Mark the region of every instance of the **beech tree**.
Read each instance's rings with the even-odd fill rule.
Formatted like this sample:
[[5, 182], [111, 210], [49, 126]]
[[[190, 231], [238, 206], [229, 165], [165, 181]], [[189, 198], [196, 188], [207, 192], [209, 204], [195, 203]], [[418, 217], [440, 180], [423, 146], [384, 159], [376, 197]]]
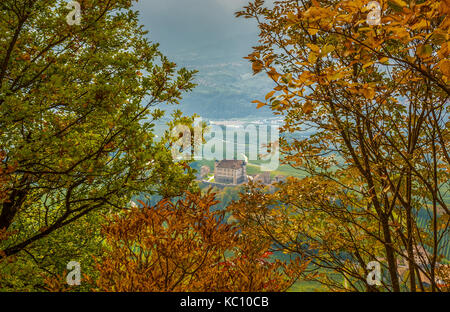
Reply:
[[[238, 224], [226, 222], [224, 211], [212, 211], [211, 207], [217, 204], [214, 193], [209, 192], [203, 195], [189, 192], [176, 201], [165, 199], [150, 207], [140, 201], [140, 206], [108, 216], [102, 230], [105, 240], [102, 256], [97, 258], [98, 278], [87, 278], [94, 286], [93, 290], [106, 291], [166, 291], [284, 291], [292, 285], [306, 265], [307, 261], [300, 261], [299, 257], [286, 262], [271, 258], [270, 244], [262, 244], [243, 233]], [[59, 290], [63, 283], [53, 280], [50, 284], [50, 289]]]
[[[36, 263], [47, 256], [38, 243], [45, 241], [47, 247], [68, 226], [101, 209], [121, 209], [127, 205], [133, 195], [143, 192], [148, 194], [159, 193], [164, 197], [177, 196], [192, 183], [193, 174], [185, 162], [174, 163], [170, 151], [170, 142], [164, 138], [158, 140], [153, 132], [155, 122], [165, 114], [157, 105], [178, 103], [183, 93], [192, 89], [193, 70], [179, 69], [158, 51], [158, 45], [146, 39], [147, 32], [138, 24], [138, 13], [132, 10], [133, 0], [81, 0], [81, 22], [70, 26], [66, 19], [70, 12], [65, 1], [47, 0], [5, 0], [0, 3], [0, 106], [0, 147], [5, 156], [1, 163], [4, 168], [15, 168], [8, 172], [0, 207], [0, 230], [12, 234], [0, 244], [0, 257], [23, 256]], [[88, 236], [88, 231], [76, 225], [77, 233], [65, 233], [54, 246], [76, 248]]]
[[[333, 289], [377, 291], [424, 290], [426, 281], [432, 291], [438, 291], [436, 269], [448, 261], [449, 211], [449, 108], [450, 51], [448, 43], [450, 22], [448, 1], [380, 1], [379, 23], [368, 22], [368, 1], [276, 1], [273, 8], [264, 7], [263, 1], [256, 0], [236, 15], [256, 19], [260, 29], [260, 43], [248, 57], [256, 74], [263, 71], [277, 84], [274, 90], [267, 94], [264, 101], [255, 100], [259, 107], [267, 105], [278, 115], [283, 115], [285, 119], [281, 144], [285, 162], [308, 174], [303, 180], [291, 179], [272, 195], [264, 194], [254, 188], [230, 209], [254, 236], [274, 242], [289, 252], [310, 255], [316, 268], [328, 269], [340, 273], [345, 282], [333, 280], [322, 274], [308, 275]], [[388, 273], [378, 288], [367, 283], [367, 263], [377, 260]]]

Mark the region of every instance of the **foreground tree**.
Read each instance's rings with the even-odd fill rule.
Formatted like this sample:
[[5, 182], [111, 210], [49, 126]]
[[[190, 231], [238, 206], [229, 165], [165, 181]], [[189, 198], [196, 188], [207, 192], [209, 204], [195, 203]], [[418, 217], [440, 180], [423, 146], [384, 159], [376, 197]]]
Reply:
[[[182, 93], [191, 89], [193, 72], [183, 69], [176, 71], [176, 66], [160, 53], [157, 46], [146, 39], [146, 33], [138, 23], [138, 14], [131, 9], [134, 0], [81, 0], [81, 24], [69, 25], [65, 19], [69, 12], [65, 1], [47, 0], [5, 0], [0, 3], [0, 31], [2, 35], [0, 49], [0, 149], [6, 154], [1, 164], [6, 168], [13, 168], [2, 191], [6, 194], [0, 203], [0, 230], [10, 232], [9, 238], [0, 242], [0, 258], [15, 256], [27, 257], [28, 261], [38, 263], [47, 256], [44, 247], [50, 244], [65, 254], [64, 261], [72, 254], [65, 247], [78, 248], [90, 232], [75, 224], [78, 231], [72, 234], [62, 229], [82, 219], [88, 225], [87, 215], [103, 209], [120, 209], [127, 205], [132, 195], [144, 192], [151, 194], [157, 192], [164, 197], [176, 196], [189, 186], [193, 176], [183, 162], [174, 165], [169, 148], [170, 142], [164, 139], [158, 141], [153, 133], [155, 122], [165, 114], [155, 106], [162, 103], [177, 104]], [[59, 235], [58, 244], [53, 240]]]
[[97, 260], [98, 279], [93, 281], [96, 290], [105, 291], [283, 291], [291, 286], [305, 266], [298, 258], [289, 262], [271, 259], [268, 245], [264, 244], [245, 235], [240, 230], [239, 225], [225, 223], [224, 212], [210, 210], [216, 203], [215, 194], [209, 192], [204, 195], [187, 193], [184, 197], [176, 201], [162, 200], [157, 205], [150, 207], [141, 202], [142, 208], [134, 208], [109, 217], [102, 232], [106, 239], [103, 256]]
[[[276, 194], [266, 195], [255, 189], [230, 209], [255, 235], [277, 243], [289, 252], [310, 255], [317, 268], [338, 272], [346, 280], [333, 280], [322, 274], [312, 276], [333, 289], [370, 290], [384, 289], [391, 291], [424, 289], [427, 283], [432, 291], [438, 291], [436, 271], [448, 260], [449, 212], [448, 204], [449, 174], [449, 89], [450, 69], [448, 40], [450, 23], [448, 1], [396, 1], [382, 2], [379, 24], [367, 25], [367, 1], [277, 1], [272, 9], [263, 7], [263, 1], [256, 0], [237, 15], [257, 19], [260, 29], [260, 44], [249, 57], [255, 73], [265, 70], [278, 86], [266, 96], [266, 102], [256, 101], [258, 106], [269, 105], [274, 112], [285, 116], [284, 135], [281, 145], [287, 163], [307, 173], [308, 177], [302, 180], [289, 180]], [[388, 273], [380, 288], [369, 285], [367, 263], [377, 260]]]

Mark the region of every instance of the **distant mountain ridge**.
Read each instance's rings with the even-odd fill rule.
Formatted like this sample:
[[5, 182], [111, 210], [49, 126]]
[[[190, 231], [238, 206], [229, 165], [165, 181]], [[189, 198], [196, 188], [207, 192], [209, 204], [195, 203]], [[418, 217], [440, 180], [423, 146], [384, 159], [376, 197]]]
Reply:
[[257, 99], [262, 100], [267, 93], [273, 88], [273, 83], [263, 73], [254, 76], [251, 70], [251, 66], [248, 61], [242, 58], [249, 54], [255, 37], [247, 34], [227, 40], [222, 40], [181, 48], [177, 51], [171, 50], [168, 56], [180, 66], [199, 70], [195, 82], [199, 85], [189, 94], [185, 95], [179, 107], [184, 112], [190, 115], [195, 113], [205, 118], [214, 119], [251, 117], [267, 117], [271, 115], [269, 108], [256, 109], [256, 104], [251, 102]]

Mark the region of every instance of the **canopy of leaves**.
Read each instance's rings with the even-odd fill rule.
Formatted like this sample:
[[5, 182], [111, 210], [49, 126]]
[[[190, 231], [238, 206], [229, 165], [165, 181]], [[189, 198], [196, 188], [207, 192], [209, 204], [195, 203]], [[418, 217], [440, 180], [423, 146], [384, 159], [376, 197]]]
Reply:
[[[260, 29], [260, 43], [248, 57], [255, 73], [264, 72], [278, 85], [265, 97], [265, 102], [257, 101], [259, 107], [267, 105], [277, 114], [284, 116], [286, 122], [281, 132], [293, 134], [282, 139], [281, 146], [287, 163], [307, 174], [307, 178], [281, 186], [282, 190], [271, 197], [247, 195], [233, 210], [242, 211], [241, 220], [247, 217], [253, 220], [259, 213], [275, 215], [258, 226], [270, 237], [275, 233], [276, 241], [292, 252], [304, 252], [303, 243], [308, 242], [311, 253], [318, 250], [316, 264], [333, 269], [362, 284], [350, 284], [351, 290], [372, 289], [366, 282], [366, 265], [369, 261], [380, 260], [389, 273], [383, 289], [392, 290], [424, 288], [419, 276], [426, 275], [433, 290], [438, 290], [435, 281], [435, 268], [445, 262], [449, 231], [449, 123], [449, 26], [449, 1], [379, 1], [382, 8], [380, 25], [367, 25], [366, 1], [277, 1], [272, 9], [264, 7], [263, 1], [256, 0], [236, 15], [256, 19]], [[424, 257], [429, 266], [415, 260], [414, 253], [419, 246], [429, 251]], [[344, 289], [341, 282], [321, 280], [334, 289]], [[402, 274], [398, 268], [401, 262], [407, 262], [410, 276]], [[247, 223], [257, 229], [257, 221]], [[313, 135], [302, 136], [303, 131]]]
[[[121, 209], [127, 205], [133, 195], [145, 192], [149, 194], [158, 193], [165, 197], [177, 195], [190, 186], [194, 176], [184, 162], [174, 163], [170, 151], [171, 140], [164, 138], [158, 140], [153, 133], [154, 122], [162, 117], [164, 112], [154, 106], [162, 103], [177, 104], [183, 93], [195, 87], [191, 82], [194, 72], [183, 69], [176, 70], [176, 65], [158, 51], [158, 45], [148, 40], [130, 0], [80, 0], [82, 17], [80, 25], [68, 25], [66, 18], [70, 11], [66, 7], [67, 2], [54, 0], [3, 0], [0, 4], [0, 138], [0, 148], [3, 152], [2, 168], [14, 168], [7, 171], [7, 178], [2, 186], [2, 198], [0, 204], [0, 229], [10, 233], [7, 239], [0, 242], [1, 257], [19, 255], [25, 257], [24, 263], [34, 263], [39, 267], [48, 268], [48, 248], [54, 248], [53, 264], [65, 262], [72, 251], [82, 247], [91, 232], [85, 229], [93, 219], [86, 218], [88, 214], [105, 209]], [[79, 221], [69, 232], [62, 228]], [[10, 272], [18, 271], [17, 267]]]
[[141, 202], [142, 207], [111, 216], [102, 229], [105, 236], [104, 255], [96, 261], [99, 277], [95, 282], [97, 290], [105, 291], [279, 291], [287, 289], [296, 279], [306, 264], [297, 258], [287, 263], [271, 259], [267, 244], [263, 244], [243, 234], [238, 225], [225, 223], [223, 211], [211, 211], [211, 207], [217, 204], [214, 194], [209, 192], [204, 195], [197, 193], [187, 193], [183, 198], [176, 201], [162, 200], [157, 205], [150, 207]]

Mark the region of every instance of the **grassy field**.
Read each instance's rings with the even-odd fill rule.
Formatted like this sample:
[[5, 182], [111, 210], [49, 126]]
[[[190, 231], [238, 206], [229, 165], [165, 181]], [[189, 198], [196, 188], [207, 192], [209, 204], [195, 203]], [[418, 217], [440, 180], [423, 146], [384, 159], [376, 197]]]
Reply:
[[[290, 176], [300, 178], [306, 177], [305, 176], [304, 172], [302, 172], [287, 165], [280, 165], [277, 170], [271, 171], [271, 176], [272, 178], [277, 175]], [[262, 162], [256, 161], [252, 161], [247, 164], [247, 174], [251, 175], [252, 174], [256, 174], [261, 173], [260, 166]]]
[[[271, 176], [272, 178], [277, 175], [290, 176], [300, 178], [305, 177], [304, 173], [291, 167], [287, 165], [280, 165], [277, 170], [271, 171]], [[250, 161], [247, 165], [247, 175], [255, 175], [261, 173], [260, 165], [264, 162], [261, 161]], [[213, 174], [214, 170], [214, 160], [200, 160], [193, 163], [192, 167], [198, 170], [203, 166], [208, 166]]]

